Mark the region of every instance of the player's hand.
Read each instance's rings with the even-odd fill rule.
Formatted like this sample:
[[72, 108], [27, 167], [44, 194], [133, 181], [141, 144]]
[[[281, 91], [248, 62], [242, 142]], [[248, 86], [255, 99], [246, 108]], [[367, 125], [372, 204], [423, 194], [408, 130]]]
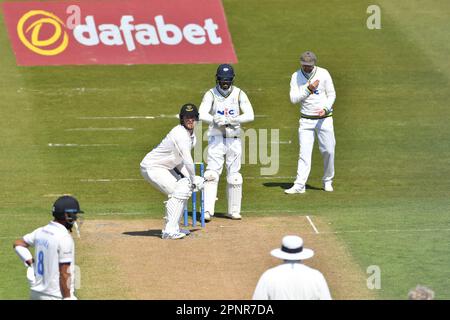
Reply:
[[229, 118], [229, 124], [233, 126], [236, 126], [240, 124], [240, 123], [237, 117], [233, 117]]
[[213, 120], [216, 125], [221, 126], [224, 120], [223, 121], [224, 116], [222, 115], [217, 114], [213, 116]]
[[197, 192], [203, 189], [204, 185], [204, 183], [205, 179], [203, 177], [199, 176], [195, 176], [194, 178], [193, 185], [193, 192]]
[[325, 109], [320, 109], [317, 113], [318, 116], [322, 117], [326, 115], [326, 113]]
[[215, 123], [219, 126], [224, 126], [229, 124], [229, 122], [228, 118], [222, 115], [215, 115], [214, 118], [213, 117]]
[[27, 279], [30, 286], [31, 287], [33, 287], [36, 283], [36, 279], [34, 270], [33, 266], [31, 266], [27, 268]]
[[308, 87], [308, 89], [312, 92], [313, 92], [318, 88], [320, 80], [319, 82], [319, 80], [315, 80], [314, 82], [309, 84]]

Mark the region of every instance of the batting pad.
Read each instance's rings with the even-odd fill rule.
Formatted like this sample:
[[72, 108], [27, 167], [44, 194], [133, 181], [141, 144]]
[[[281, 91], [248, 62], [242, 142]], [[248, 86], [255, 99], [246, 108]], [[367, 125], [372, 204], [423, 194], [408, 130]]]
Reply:
[[242, 182], [243, 184], [242, 174], [236, 173], [226, 178], [228, 183], [227, 186], [228, 209], [228, 215], [239, 215], [241, 210], [242, 190]]
[[166, 202], [166, 223], [163, 232], [171, 234], [178, 233], [179, 231], [179, 222], [182, 215], [187, 202], [188, 201], [172, 197]]
[[204, 175], [205, 180], [204, 185], [204, 211], [209, 213], [212, 217], [214, 215], [215, 205], [217, 195], [219, 176], [215, 171], [207, 170]]

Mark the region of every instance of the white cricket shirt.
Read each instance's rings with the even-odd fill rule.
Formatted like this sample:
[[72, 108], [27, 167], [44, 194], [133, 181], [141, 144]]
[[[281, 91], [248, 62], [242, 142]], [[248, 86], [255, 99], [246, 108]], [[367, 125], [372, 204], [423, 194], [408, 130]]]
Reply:
[[285, 262], [285, 263], [270, 269], [263, 273], [258, 283], [253, 296], [253, 300], [332, 300], [327, 283], [321, 272], [311, 268], [298, 262]]
[[[326, 109], [332, 112], [334, 103], [336, 98], [336, 94], [331, 76], [326, 69], [316, 66], [311, 73], [309, 79], [305, 75], [300, 68], [292, 75], [290, 85], [290, 99], [293, 104], [301, 103], [301, 114], [309, 116], [317, 116], [317, 112], [321, 109]], [[309, 84], [317, 80], [319, 80], [319, 85], [317, 89], [314, 93], [310, 93], [307, 88]]]
[[27, 244], [35, 248], [34, 267], [36, 279], [36, 284], [30, 289], [44, 294], [62, 298], [60, 286], [60, 282], [59, 263], [70, 263], [71, 283], [70, 290], [72, 296], [74, 292], [75, 276], [75, 248], [73, 238], [65, 226], [52, 220], [49, 224], [34, 231], [24, 236], [23, 239]]
[[196, 138], [194, 133], [190, 134], [186, 128], [180, 124], [172, 129], [157, 147], [147, 154], [141, 162], [140, 166], [147, 169], [154, 167], [164, 168], [170, 170], [183, 164], [189, 173], [189, 177], [193, 182], [194, 176], [194, 163], [191, 155], [191, 151], [194, 147], [196, 143]]
[[[209, 124], [208, 136], [214, 136], [218, 135], [230, 137], [239, 136], [241, 132], [240, 124], [252, 121], [254, 120], [254, 111], [246, 93], [236, 86], [232, 86], [232, 89], [228, 96], [223, 96], [216, 86], [206, 92], [199, 108], [199, 119]], [[217, 124], [213, 122], [213, 117], [218, 114], [230, 117], [236, 117], [239, 122], [237, 125], [217, 126]]]

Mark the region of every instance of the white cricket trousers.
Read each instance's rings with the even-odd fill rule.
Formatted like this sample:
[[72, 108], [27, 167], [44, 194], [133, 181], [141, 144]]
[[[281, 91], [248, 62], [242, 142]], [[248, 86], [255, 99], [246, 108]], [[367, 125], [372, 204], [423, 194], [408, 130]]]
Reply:
[[175, 172], [167, 169], [154, 167], [155, 168], [145, 168], [141, 167], [141, 173], [145, 180], [166, 195], [170, 195], [174, 192], [176, 184], [178, 178]]
[[241, 156], [242, 152], [241, 139], [239, 138], [225, 138], [219, 135], [209, 137], [208, 142], [207, 170], [211, 170], [217, 172], [220, 177], [223, 170], [224, 161], [226, 162], [227, 174], [228, 175], [239, 172], [241, 168]]
[[322, 180], [325, 183], [333, 180], [335, 172], [334, 169], [334, 163], [335, 147], [336, 143], [334, 134], [333, 119], [331, 116], [323, 119], [311, 119], [301, 118], [299, 122], [299, 140], [300, 148], [298, 164], [297, 177], [294, 184], [305, 185], [308, 179], [310, 172], [313, 147], [316, 133], [318, 140], [320, 153], [322, 154], [324, 165], [324, 174]]

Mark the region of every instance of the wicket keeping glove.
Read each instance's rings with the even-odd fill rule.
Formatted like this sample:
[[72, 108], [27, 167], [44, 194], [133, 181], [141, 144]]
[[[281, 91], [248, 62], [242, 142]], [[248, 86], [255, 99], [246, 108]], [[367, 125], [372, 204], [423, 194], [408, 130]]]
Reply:
[[224, 126], [229, 124], [229, 122], [228, 118], [222, 115], [214, 115], [213, 119], [215, 124], [216, 123], [219, 126]]
[[195, 176], [194, 178], [193, 185], [193, 192], [197, 192], [203, 189], [204, 185], [204, 183], [205, 179], [203, 177], [199, 176]]

